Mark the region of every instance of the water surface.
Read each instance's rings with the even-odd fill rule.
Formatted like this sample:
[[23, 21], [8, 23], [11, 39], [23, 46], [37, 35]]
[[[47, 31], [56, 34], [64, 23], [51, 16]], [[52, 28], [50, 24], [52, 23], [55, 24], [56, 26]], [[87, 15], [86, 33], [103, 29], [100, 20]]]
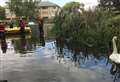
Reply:
[[[61, 49], [61, 48], [56, 45], [56, 41], [52, 39], [45, 39], [43, 36], [39, 35], [39, 31], [36, 29], [32, 29], [34, 30], [32, 34], [25, 35], [21, 35], [9, 37], [6, 37], [6, 39], [4, 43], [6, 42], [7, 46], [6, 53], [3, 53], [2, 48], [0, 50], [0, 80], [8, 80], [8, 82], [114, 82], [112, 81], [120, 82], [119, 77], [118, 79], [119, 73], [119, 72], [112, 73], [111, 71], [112, 65], [108, 58], [103, 56], [101, 56], [98, 58], [97, 58], [92, 54], [85, 56], [83, 52], [79, 52], [79, 55], [76, 55], [67, 48], [65, 47]], [[115, 69], [113, 69], [113, 72], [114, 72]], [[2, 43], [0, 44], [1, 46], [2, 44]]]

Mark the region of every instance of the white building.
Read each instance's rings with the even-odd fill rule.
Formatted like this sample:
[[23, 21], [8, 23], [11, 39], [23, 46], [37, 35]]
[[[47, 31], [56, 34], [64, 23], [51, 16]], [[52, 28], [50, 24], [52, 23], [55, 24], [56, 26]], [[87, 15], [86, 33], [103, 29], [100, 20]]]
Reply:
[[[60, 7], [57, 5], [48, 1], [42, 1], [41, 3], [40, 1], [38, 5], [39, 11], [38, 15], [41, 17], [50, 19], [54, 17], [56, 13], [60, 11]], [[8, 7], [5, 8], [6, 18], [8, 19], [12, 18], [16, 18], [16, 16], [12, 11], [11, 13]]]
[[58, 14], [61, 8], [57, 5], [53, 3], [48, 1], [43, 1], [45, 2], [40, 2], [39, 5], [39, 16], [45, 18], [50, 19], [54, 17], [55, 17], [55, 15], [57, 12]]
[[7, 19], [16, 18], [16, 16], [13, 12], [12, 13], [8, 7], [5, 7], [5, 15]]

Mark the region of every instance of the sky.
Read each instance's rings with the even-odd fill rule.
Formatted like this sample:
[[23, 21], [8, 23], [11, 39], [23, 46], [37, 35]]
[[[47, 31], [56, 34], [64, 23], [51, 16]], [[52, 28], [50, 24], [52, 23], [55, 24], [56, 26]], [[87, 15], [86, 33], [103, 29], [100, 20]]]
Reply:
[[95, 6], [99, 3], [98, 2], [97, 0], [48, 0], [59, 5], [62, 7], [65, 3], [72, 1], [81, 2], [79, 3], [84, 3], [85, 4], [85, 8], [87, 8]]
[[0, 0], [0, 6], [4, 6], [5, 4], [5, 0]]
[[[62, 7], [65, 3], [72, 1], [76, 1], [82, 3], [86, 4], [85, 5], [85, 8], [92, 7], [92, 6], [96, 6], [98, 4], [97, 0], [41, 0], [44, 1], [50, 1], [57, 4]], [[5, 1], [7, 0], [0, 0], [0, 5], [3, 6], [5, 5]]]

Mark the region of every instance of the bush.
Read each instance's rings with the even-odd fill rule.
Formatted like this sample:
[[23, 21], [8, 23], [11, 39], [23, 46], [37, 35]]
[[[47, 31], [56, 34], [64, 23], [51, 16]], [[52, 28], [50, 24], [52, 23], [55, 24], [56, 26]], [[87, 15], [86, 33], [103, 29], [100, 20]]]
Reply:
[[73, 50], [74, 51], [80, 51], [85, 49], [88, 48], [93, 51], [103, 53], [109, 52], [110, 49], [111, 51], [111, 43], [112, 37], [116, 35], [116, 36], [120, 36], [120, 30], [117, 29], [120, 29], [119, 24], [120, 18], [118, 17], [114, 17], [109, 11], [100, 9], [101, 8], [97, 8], [94, 10], [82, 11], [82, 13], [74, 11], [71, 11], [70, 13], [69, 8], [67, 12], [66, 7], [64, 11], [64, 6], [63, 9], [58, 16], [57, 14], [54, 20], [55, 24], [52, 30], [60, 40], [59, 36], [60, 38], [61, 36], [68, 48], [69, 48]]

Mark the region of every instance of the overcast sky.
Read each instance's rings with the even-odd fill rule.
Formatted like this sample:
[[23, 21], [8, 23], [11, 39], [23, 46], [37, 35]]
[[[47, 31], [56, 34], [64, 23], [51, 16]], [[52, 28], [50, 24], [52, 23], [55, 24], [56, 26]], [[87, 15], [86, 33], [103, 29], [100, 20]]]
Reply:
[[[76, 1], [79, 2], [84, 3], [86, 7], [93, 6], [94, 6], [98, 4], [97, 0], [42, 0], [45, 1], [50, 1], [59, 5], [62, 7], [65, 3], [72, 1]], [[5, 5], [5, 1], [7, 0], [0, 0], [0, 5], [3, 6]]]
[[0, 5], [3, 6], [5, 5], [5, 0], [0, 0]]

